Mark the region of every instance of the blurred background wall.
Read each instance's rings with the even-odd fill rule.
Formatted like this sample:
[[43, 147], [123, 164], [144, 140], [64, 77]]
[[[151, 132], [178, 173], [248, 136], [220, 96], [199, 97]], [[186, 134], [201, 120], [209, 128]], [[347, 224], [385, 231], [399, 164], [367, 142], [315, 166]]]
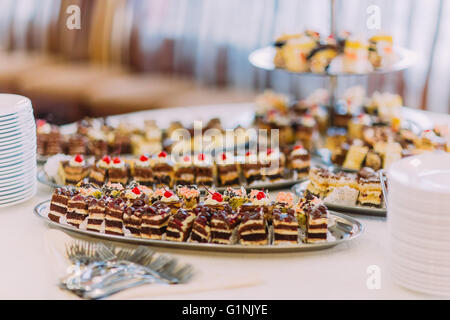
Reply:
[[[268, 72], [255, 69], [247, 61], [248, 54], [256, 48], [267, 45], [283, 32], [295, 32], [310, 28], [326, 34], [330, 27], [330, 0], [72, 0], [1, 0], [0, 5], [0, 89], [30, 95], [40, 115], [53, 114], [56, 122], [65, 122], [87, 115], [95, 116], [143, 109], [195, 104], [248, 101], [265, 88], [270, 88], [302, 98], [318, 87], [328, 87], [327, 79], [314, 76], [300, 78], [280, 71]], [[347, 30], [360, 34], [366, 34], [367, 6], [375, 4], [381, 8], [381, 29], [392, 34], [397, 44], [417, 51], [420, 56], [417, 65], [404, 72], [369, 78], [354, 76], [339, 82], [341, 92], [350, 85], [359, 84], [365, 85], [370, 95], [374, 90], [396, 92], [402, 94], [406, 106], [448, 113], [450, 107], [450, 0], [337, 0], [337, 30]], [[74, 4], [81, 8], [81, 29], [70, 30], [66, 27], [67, 7]]]

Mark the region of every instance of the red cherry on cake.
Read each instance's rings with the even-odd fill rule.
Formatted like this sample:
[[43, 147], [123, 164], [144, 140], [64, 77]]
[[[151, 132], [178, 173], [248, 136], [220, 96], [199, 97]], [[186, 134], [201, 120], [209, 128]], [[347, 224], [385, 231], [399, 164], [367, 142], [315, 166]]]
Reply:
[[169, 198], [173, 195], [173, 193], [169, 191], [165, 191], [164, 196], [164, 197]]
[[36, 123], [37, 127], [41, 127], [46, 124], [46, 120], [40, 119], [36, 121]]
[[223, 152], [221, 157], [223, 158], [221, 159], [225, 161], [227, 159], [227, 155], [224, 153]]
[[190, 156], [184, 156], [183, 159], [184, 162], [189, 162], [191, 160]]
[[167, 157], [167, 153], [165, 151], [161, 151], [158, 155], [159, 158], [163, 158]]
[[114, 165], [115, 164], [119, 164], [121, 161], [119, 157], [115, 157], [113, 160]]
[[141, 193], [138, 187], [134, 187], [131, 191], [136, 194], [139, 195]]
[[140, 160], [141, 161], [143, 162], [148, 161], [149, 158], [147, 156], [143, 155], [141, 155]]
[[296, 145], [295, 147], [294, 145], [294, 150], [298, 150], [303, 148], [303, 146], [301, 145]]
[[84, 160], [82, 155], [78, 154], [74, 157], [74, 161], [80, 163], [84, 161], [82, 160]]
[[265, 198], [266, 197], [264, 193], [265, 192], [260, 191], [256, 196], [257, 199], [260, 200]]
[[245, 156], [250, 156], [251, 154], [250, 150], [249, 152], [248, 150], [245, 154]]
[[216, 192], [212, 195], [212, 199], [218, 202], [222, 202], [223, 200], [222, 195], [220, 193]]
[[198, 160], [203, 161], [205, 160], [205, 155], [202, 153], [201, 152], [198, 156]]
[[273, 153], [273, 150], [269, 148], [268, 150], [267, 148], [267, 155], [271, 155], [269, 154]]
[[105, 155], [102, 159], [102, 161], [108, 164], [111, 162], [111, 158], [110, 157], [106, 155], [106, 157]]

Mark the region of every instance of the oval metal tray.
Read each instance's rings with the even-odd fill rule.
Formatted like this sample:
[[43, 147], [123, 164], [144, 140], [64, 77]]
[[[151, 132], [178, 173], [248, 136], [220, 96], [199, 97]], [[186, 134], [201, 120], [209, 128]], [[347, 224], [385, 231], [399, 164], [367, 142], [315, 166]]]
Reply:
[[[333, 210], [342, 211], [346, 213], [353, 214], [351, 213], [357, 214], [377, 216], [386, 217], [387, 213], [387, 209], [383, 207], [384, 208], [378, 208], [362, 206], [351, 206], [341, 205], [325, 202], [325, 204], [328, 208]], [[310, 180], [306, 180], [301, 183], [294, 185], [291, 189], [296, 195], [302, 197], [305, 190]]]
[[245, 253], [268, 253], [289, 252], [319, 250], [329, 248], [345, 242], [351, 241], [359, 237], [362, 233], [364, 229], [361, 223], [354, 219], [343, 214], [335, 212], [329, 212], [330, 223], [329, 232], [329, 238], [326, 242], [314, 243], [300, 243], [296, 245], [271, 245], [251, 246], [235, 244], [226, 245], [207, 243], [177, 242], [162, 240], [155, 240], [105, 234], [76, 228], [68, 224], [54, 222], [47, 217], [50, 205], [50, 201], [48, 200], [37, 205], [34, 209], [35, 215], [52, 226], [72, 232], [102, 239], [129, 243], [162, 247], [183, 249], [205, 251]]

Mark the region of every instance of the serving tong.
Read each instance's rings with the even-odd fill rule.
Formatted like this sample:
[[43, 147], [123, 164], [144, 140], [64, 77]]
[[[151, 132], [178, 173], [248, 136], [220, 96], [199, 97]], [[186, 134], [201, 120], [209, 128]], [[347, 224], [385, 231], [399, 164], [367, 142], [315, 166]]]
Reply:
[[74, 293], [83, 298], [90, 299], [99, 299], [129, 288], [149, 283], [172, 284], [186, 283], [194, 274], [191, 265], [179, 263], [175, 258], [158, 254], [154, 251], [144, 246], [140, 246], [134, 249], [124, 248], [119, 248], [101, 243], [95, 243], [87, 241], [76, 241], [66, 246], [66, 255], [73, 264], [68, 270], [68, 276], [61, 280], [60, 287]]

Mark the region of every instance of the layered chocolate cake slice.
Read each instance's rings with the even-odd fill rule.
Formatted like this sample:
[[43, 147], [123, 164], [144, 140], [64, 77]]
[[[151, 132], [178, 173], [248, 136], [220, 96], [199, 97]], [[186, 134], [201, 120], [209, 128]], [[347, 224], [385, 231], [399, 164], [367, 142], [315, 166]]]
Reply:
[[211, 243], [226, 244], [232, 244], [232, 238], [233, 232], [237, 224], [238, 219], [237, 218], [237, 214], [232, 214], [225, 211], [213, 211], [210, 222], [211, 238]]
[[153, 177], [153, 172], [151, 166], [151, 162], [150, 158], [145, 155], [142, 155], [139, 159], [135, 160], [134, 165], [134, 172], [133, 174], [134, 180], [140, 184], [144, 185], [149, 186], [153, 185], [154, 180]]
[[170, 241], [184, 242], [188, 239], [191, 229], [193, 223], [196, 217], [193, 211], [184, 209], [179, 209], [177, 213], [170, 218], [168, 224], [166, 232], [166, 239]]
[[194, 221], [193, 224], [190, 239], [193, 242], [206, 243], [210, 242], [211, 238], [211, 229], [210, 225], [211, 215], [211, 210], [206, 207], [197, 207], [194, 211], [197, 216]]
[[211, 157], [202, 153], [201, 153], [196, 156], [194, 161], [195, 175], [195, 180], [196, 184], [201, 185], [212, 186], [214, 182], [213, 163]]
[[313, 198], [305, 207], [304, 205], [304, 211], [306, 215], [306, 234], [305, 241], [308, 243], [322, 242], [327, 240], [328, 224], [328, 212], [327, 207], [323, 204], [321, 200], [317, 198]]
[[51, 129], [46, 138], [46, 143], [45, 154], [48, 155], [53, 155], [57, 154], [65, 152], [64, 151], [64, 138], [61, 134], [59, 128], [56, 126], [51, 126]]
[[142, 217], [140, 229], [140, 235], [142, 238], [153, 239], [162, 239], [167, 227], [168, 221], [171, 216], [170, 209], [169, 207], [161, 203], [146, 207], [145, 208], [145, 212], [143, 212]]
[[86, 162], [82, 155], [79, 154], [75, 156], [70, 160], [61, 161], [58, 170], [58, 174], [62, 182], [66, 185], [76, 185], [89, 175], [90, 167]]
[[251, 185], [253, 183], [261, 181], [263, 178], [261, 170], [262, 170], [262, 165], [259, 161], [257, 155], [253, 153], [249, 150], [245, 155], [244, 159], [239, 163], [239, 166], [247, 183], [247, 185]]
[[240, 214], [241, 218], [241, 222], [238, 227], [239, 240], [240, 244], [247, 245], [264, 245], [268, 243], [268, 236], [267, 227], [262, 209], [263, 208], [257, 208], [256, 210], [241, 212]]
[[366, 167], [358, 171], [358, 175], [359, 193], [357, 201], [360, 205], [366, 206], [377, 207], [377, 208], [381, 207], [382, 199], [382, 190], [381, 183], [379, 177], [373, 169]]
[[68, 203], [69, 199], [73, 197], [75, 192], [77, 192], [72, 189], [67, 187], [60, 188], [56, 188], [53, 193], [51, 200], [50, 206], [50, 210], [48, 216], [49, 219], [55, 222], [60, 222], [60, 218], [66, 215], [67, 211]]
[[36, 119], [36, 136], [37, 154], [44, 155], [46, 154], [46, 147], [48, 139], [48, 137], [51, 131], [51, 126], [47, 121], [42, 119], [38, 119], [37, 121]]
[[177, 185], [191, 185], [195, 183], [195, 170], [193, 165], [192, 158], [188, 155], [186, 155], [175, 164], [175, 172], [174, 176], [176, 186]]
[[191, 185], [183, 186], [185, 185], [181, 185], [176, 187], [176, 192], [178, 196], [183, 202], [183, 206], [188, 209], [192, 209], [194, 208], [199, 204], [200, 200], [200, 191], [199, 191], [197, 186], [195, 185]]
[[100, 232], [103, 223], [105, 219], [106, 208], [108, 204], [109, 199], [105, 197], [99, 198], [101, 199], [93, 198], [89, 199], [88, 206], [88, 215], [89, 213], [87, 224], [87, 230], [93, 231]]
[[69, 199], [67, 205], [67, 210], [66, 219], [67, 223], [76, 227], [78, 229], [88, 215], [88, 202], [85, 196], [80, 194], [76, 194]]
[[173, 185], [174, 175], [174, 168], [172, 163], [168, 155], [165, 151], [161, 151], [153, 161], [152, 168], [153, 172], [154, 180], [157, 186], [162, 186], [164, 185], [170, 187]]
[[307, 149], [300, 145], [295, 145], [289, 154], [288, 159], [288, 166], [292, 171], [295, 179], [302, 179], [308, 176], [310, 168], [310, 163], [311, 157]]
[[267, 222], [271, 223], [272, 217], [273, 203], [270, 201], [268, 192], [264, 192], [263, 190], [258, 190], [252, 189], [249, 194], [248, 197], [249, 202], [244, 203], [240, 208], [240, 212], [252, 212], [261, 209]]
[[225, 152], [218, 155], [216, 159], [216, 164], [218, 181], [219, 185], [224, 186], [236, 186], [240, 184], [239, 175], [239, 170], [237, 162], [234, 156], [230, 153], [225, 153]]
[[110, 157], [106, 154], [102, 159], [98, 160], [92, 167], [89, 174], [89, 181], [94, 184], [100, 187], [101, 186], [106, 182], [108, 175], [108, 171], [111, 166], [112, 161]]
[[263, 179], [268, 180], [274, 182], [283, 179], [285, 166], [285, 155], [278, 150], [268, 149], [267, 150], [259, 153], [259, 158], [261, 163], [263, 167], [262, 169]]
[[111, 165], [108, 171], [108, 178], [111, 183], [120, 183], [124, 185], [126, 185], [128, 181], [129, 177], [129, 168], [128, 164], [118, 157], [114, 157], [112, 161]]
[[80, 134], [75, 134], [70, 136], [68, 143], [68, 153], [71, 155], [78, 155], [76, 154], [86, 155], [87, 153], [87, 148], [88, 142], [87, 137], [84, 136]]
[[272, 214], [273, 218], [273, 244], [277, 245], [280, 244], [297, 244], [299, 235], [298, 230], [299, 226], [298, 221], [295, 215], [295, 211], [293, 209], [289, 209], [285, 212], [283, 212], [279, 209], [275, 209]]
[[123, 235], [123, 214], [126, 207], [126, 201], [121, 198], [116, 198], [109, 202], [106, 208], [105, 223], [105, 233], [115, 235]]
[[142, 217], [147, 210], [146, 206], [137, 207], [131, 206], [132, 207], [128, 207], [124, 210], [123, 221], [125, 228], [128, 229], [133, 237], [140, 237], [141, 235], [141, 231]]
[[108, 153], [108, 147], [106, 134], [100, 129], [98, 128], [89, 128], [87, 134], [89, 140], [88, 143], [87, 147], [89, 154], [90, 154], [94, 155], [96, 159], [100, 158], [104, 155]]

